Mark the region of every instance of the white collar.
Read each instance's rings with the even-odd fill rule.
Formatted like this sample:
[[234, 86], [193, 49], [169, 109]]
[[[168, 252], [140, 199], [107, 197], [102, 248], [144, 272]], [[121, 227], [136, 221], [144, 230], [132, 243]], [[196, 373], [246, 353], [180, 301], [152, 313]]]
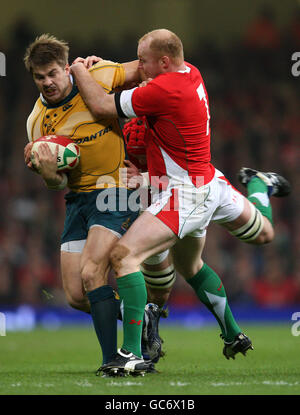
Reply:
[[176, 72], [183, 73], [190, 73], [191, 69], [191, 68], [187, 66], [186, 65], [184, 70], [181, 70]]

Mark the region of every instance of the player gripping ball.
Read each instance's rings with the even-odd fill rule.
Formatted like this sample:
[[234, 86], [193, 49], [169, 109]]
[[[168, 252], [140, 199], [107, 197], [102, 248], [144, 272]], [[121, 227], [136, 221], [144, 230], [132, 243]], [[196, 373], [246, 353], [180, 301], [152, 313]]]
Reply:
[[[28, 143], [24, 150], [25, 163], [26, 163], [28, 167], [43, 175], [47, 172], [47, 176], [43, 177], [49, 189], [58, 190], [64, 189], [67, 185], [68, 181], [67, 172], [77, 167], [80, 161], [80, 149], [72, 140], [64, 136], [50, 135], [41, 137], [33, 142]], [[47, 160], [46, 166], [42, 170], [41, 161], [43, 160]], [[55, 184], [60, 175], [61, 179], [60, 184]], [[49, 162], [54, 163], [54, 170], [49, 163]]]

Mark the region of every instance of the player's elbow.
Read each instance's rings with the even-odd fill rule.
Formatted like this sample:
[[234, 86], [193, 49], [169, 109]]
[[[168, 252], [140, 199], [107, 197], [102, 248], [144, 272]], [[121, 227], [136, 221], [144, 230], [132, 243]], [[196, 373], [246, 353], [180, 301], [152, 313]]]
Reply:
[[105, 108], [105, 105], [104, 105], [100, 103], [96, 103], [92, 105], [89, 108], [94, 118], [97, 120], [110, 117], [109, 116], [109, 114]]

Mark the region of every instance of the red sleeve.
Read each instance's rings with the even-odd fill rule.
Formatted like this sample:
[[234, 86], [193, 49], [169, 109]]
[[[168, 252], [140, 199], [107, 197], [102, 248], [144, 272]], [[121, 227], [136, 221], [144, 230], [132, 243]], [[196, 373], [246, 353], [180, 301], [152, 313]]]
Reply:
[[145, 115], [148, 116], [152, 116], [161, 115], [163, 110], [163, 106], [164, 98], [163, 100], [164, 90], [153, 81], [151, 81], [148, 85], [144, 87], [136, 88], [132, 96], [132, 104], [134, 112], [139, 116]]

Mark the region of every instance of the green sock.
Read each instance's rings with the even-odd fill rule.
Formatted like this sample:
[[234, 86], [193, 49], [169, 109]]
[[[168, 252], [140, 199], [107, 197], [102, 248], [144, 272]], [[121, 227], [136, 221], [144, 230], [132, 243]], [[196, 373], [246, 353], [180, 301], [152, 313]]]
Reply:
[[123, 315], [123, 329], [124, 335], [122, 348], [140, 357], [142, 356], [141, 349], [141, 340], [143, 323], [144, 311], [147, 299], [147, 294], [144, 277], [142, 272], [135, 272], [117, 279], [118, 291], [120, 298], [123, 303], [124, 310]]
[[236, 322], [229, 307], [224, 287], [218, 275], [205, 263], [198, 273], [187, 281], [191, 285], [200, 301], [205, 304], [207, 308], [210, 310], [217, 320], [221, 329], [225, 341], [230, 342], [233, 340], [236, 335], [242, 331]]
[[247, 186], [248, 196], [248, 200], [255, 205], [255, 206], [261, 213], [264, 216], [273, 224], [272, 215], [272, 208], [268, 194], [268, 188], [266, 184], [258, 177], [253, 177], [255, 178], [251, 179]]

